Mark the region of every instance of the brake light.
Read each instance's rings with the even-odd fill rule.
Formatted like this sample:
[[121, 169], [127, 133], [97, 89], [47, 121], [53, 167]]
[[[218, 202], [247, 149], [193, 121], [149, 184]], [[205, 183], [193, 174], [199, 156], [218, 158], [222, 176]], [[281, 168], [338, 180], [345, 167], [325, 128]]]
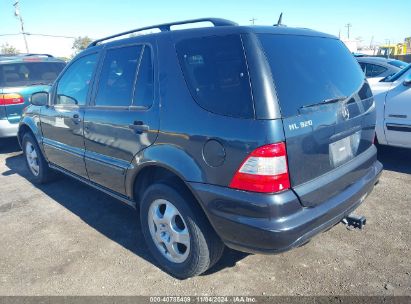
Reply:
[[29, 58], [24, 58], [23, 61], [26, 62], [41, 62], [42, 60], [41, 58], [31, 57], [27, 57]]
[[11, 105], [22, 104], [24, 103], [24, 99], [21, 95], [17, 94], [11, 93], [9, 94], [0, 94], [0, 105]]
[[284, 142], [271, 144], [257, 148], [244, 161], [234, 176], [229, 186], [232, 188], [248, 191], [267, 193], [273, 193], [285, 190], [290, 188], [290, 184], [287, 161], [286, 147]]

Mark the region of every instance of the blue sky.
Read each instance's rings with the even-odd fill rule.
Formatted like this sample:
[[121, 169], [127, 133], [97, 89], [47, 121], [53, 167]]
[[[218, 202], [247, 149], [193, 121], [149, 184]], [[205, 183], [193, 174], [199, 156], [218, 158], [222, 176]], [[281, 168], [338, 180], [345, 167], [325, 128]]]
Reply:
[[[342, 36], [346, 36], [347, 30], [344, 25], [348, 23], [352, 23], [351, 38], [362, 37], [364, 44], [369, 44], [373, 35], [375, 43], [383, 43], [387, 40], [401, 42], [407, 37], [411, 36], [411, 0], [388, 1], [384, 0], [365, 0], [361, 1], [347, 0], [334, 1], [330, 0], [257, 0], [253, 1], [215, 0], [176, 0], [172, 1], [160, 0], [156, 1], [122, 0], [20, 0], [21, 13], [25, 21], [26, 31], [32, 33], [73, 36], [87, 35], [93, 38], [97, 38], [114, 33], [142, 26], [178, 20], [212, 16], [230, 19], [244, 25], [250, 24], [249, 20], [253, 17], [257, 19], [256, 24], [270, 25], [276, 22], [280, 13], [284, 12], [283, 23], [289, 26], [306, 27], [336, 35], [341, 31]], [[51, 38], [31, 36], [29, 40], [30, 52], [50, 52], [56, 55], [68, 55], [72, 53], [71, 46], [73, 40], [61, 38]], [[0, 34], [19, 33], [19, 22], [14, 16], [13, 0], [0, 0]], [[24, 45], [21, 36], [0, 36], [0, 44], [7, 42], [24, 51]]]

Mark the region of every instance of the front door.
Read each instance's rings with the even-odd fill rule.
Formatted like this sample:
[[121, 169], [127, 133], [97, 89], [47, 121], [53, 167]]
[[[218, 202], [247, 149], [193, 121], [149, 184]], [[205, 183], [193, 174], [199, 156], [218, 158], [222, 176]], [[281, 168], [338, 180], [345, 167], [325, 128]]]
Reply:
[[385, 112], [384, 122], [387, 141], [389, 145], [411, 147], [411, 87], [403, 84], [399, 84], [387, 93], [386, 97]]
[[41, 124], [43, 135], [43, 143], [46, 156], [50, 162], [81, 177], [88, 178], [84, 161], [84, 146], [83, 129], [84, 107], [86, 103], [91, 81], [95, 70], [97, 59], [97, 54], [86, 55], [74, 61], [70, 65], [63, 73], [52, 90], [51, 100], [51, 104], [42, 111]]
[[104, 60], [97, 78], [94, 92], [92, 105], [86, 109], [84, 121], [85, 135], [85, 161], [90, 180], [120, 194], [125, 194], [125, 176], [134, 156], [144, 148], [153, 144], [157, 136], [158, 124], [158, 101], [155, 93], [154, 70], [153, 61], [155, 48], [142, 44], [110, 48], [105, 51]]

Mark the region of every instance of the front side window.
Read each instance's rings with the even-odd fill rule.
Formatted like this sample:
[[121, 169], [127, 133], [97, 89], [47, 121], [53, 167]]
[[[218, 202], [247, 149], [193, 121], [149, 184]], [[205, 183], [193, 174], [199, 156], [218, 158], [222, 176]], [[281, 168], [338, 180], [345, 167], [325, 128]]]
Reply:
[[97, 61], [97, 54], [91, 54], [80, 58], [71, 64], [64, 73], [58, 82], [56, 96], [55, 104], [68, 105], [85, 105], [90, 84]]
[[214, 36], [199, 38], [187, 39], [180, 42], [176, 45], [177, 53], [182, 70], [190, 91], [195, 100], [200, 106], [209, 111], [218, 114], [228, 116], [244, 118], [252, 118], [254, 113], [250, 82], [247, 66], [241, 39], [239, 35], [228, 35], [226, 36]]
[[135, 83], [136, 75], [142, 49], [141, 45], [117, 48], [108, 50], [105, 57], [99, 79], [99, 81], [95, 103], [96, 106], [129, 106], [132, 104], [134, 83]]

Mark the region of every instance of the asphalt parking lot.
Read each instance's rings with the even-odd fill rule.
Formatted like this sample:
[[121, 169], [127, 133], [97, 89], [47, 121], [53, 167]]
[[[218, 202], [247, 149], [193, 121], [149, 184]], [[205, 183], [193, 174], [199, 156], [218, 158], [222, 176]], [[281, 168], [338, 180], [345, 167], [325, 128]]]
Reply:
[[156, 267], [144, 243], [135, 211], [110, 197], [69, 178], [63, 177], [47, 185], [36, 187], [27, 180], [28, 173], [16, 140], [0, 140], [0, 295], [254, 295], [411, 295], [411, 151], [389, 148], [380, 148], [379, 157], [385, 168], [379, 184], [357, 212], [367, 217], [367, 225], [364, 231], [348, 231], [342, 224], [316, 237], [308, 244], [289, 252], [274, 256], [252, 255], [226, 250], [222, 260], [212, 269], [202, 276], [182, 281], [173, 278]]

